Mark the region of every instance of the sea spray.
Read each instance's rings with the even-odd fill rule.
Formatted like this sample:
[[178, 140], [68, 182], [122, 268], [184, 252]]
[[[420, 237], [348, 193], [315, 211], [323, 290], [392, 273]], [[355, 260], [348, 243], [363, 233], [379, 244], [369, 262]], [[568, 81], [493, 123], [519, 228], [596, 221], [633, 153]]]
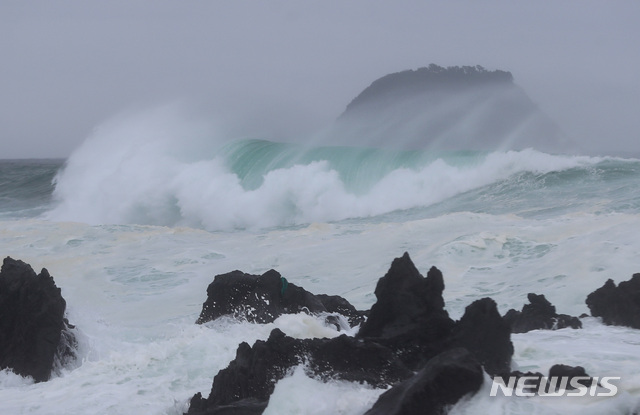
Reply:
[[[68, 303], [69, 316], [86, 338], [83, 364], [44, 384], [34, 385], [8, 376], [0, 379], [8, 388], [0, 390], [1, 407], [11, 413], [85, 414], [88, 405], [101, 413], [139, 412], [181, 414], [188, 398], [198, 391], [208, 393], [214, 375], [232, 360], [239, 342], [265, 339], [275, 326], [294, 335], [320, 335], [327, 327], [292, 316], [271, 325], [258, 325], [226, 320], [205, 327], [194, 325], [214, 275], [236, 269], [258, 274], [274, 267], [292, 282], [316, 293], [341, 294], [360, 309], [368, 309], [375, 300], [373, 294], [378, 278], [384, 275], [397, 251], [409, 250], [420, 272], [435, 264], [444, 272], [446, 309], [457, 320], [471, 301], [490, 295], [503, 313], [510, 308], [522, 308], [528, 292], [544, 293], [560, 312], [578, 315], [588, 311], [583, 299], [610, 277], [619, 281], [636, 272], [638, 215], [629, 213], [563, 215], [545, 219], [529, 219], [511, 215], [494, 215], [463, 212], [418, 220], [377, 223], [360, 221], [246, 232], [210, 232], [189, 228], [130, 225], [97, 225], [31, 220], [3, 221], [0, 244], [4, 253], [24, 259], [37, 268], [45, 266], [53, 273]], [[513, 336], [515, 351], [514, 360], [519, 370], [546, 371], [553, 364], [583, 365], [592, 376], [622, 376], [617, 398], [598, 405], [599, 413], [621, 413], [638, 398], [640, 379], [633, 370], [639, 363], [636, 329], [604, 326], [594, 318], [583, 320], [583, 330], [536, 331]], [[317, 380], [297, 381], [294, 389], [286, 378], [276, 391], [273, 410], [287, 415], [295, 413], [295, 405], [304, 405], [300, 396], [287, 403], [288, 395], [311, 391], [347, 414], [361, 414], [380, 391], [353, 384], [340, 393], [341, 384], [315, 388]], [[465, 413], [519, 413], [552, 413], [557, 404], [531, 400], [491, 401], [488, 388], [485, 396], [476, 395]], [[586, 402], [575, 400], [563, 403], [556, 413], [587, 413]]]
[[[310, 148], [261, 140], [221, 141], [175, 121], [170, 128], [152, 127], [172, 117], [149, 117], [150, 126], [141, 121], [139, 131], [155, 130], [164, 138], [158, 141], [146, 133], [136, 142], [124, 120], [100, 130], [72, 156], [57, 178], [54, 206], [45, 196], [54, 188], [48, 183], [57, 166], [47, 167], [48, 175], [34, 181], [27, 179], [35, 164], [20, 170], [25, 177], [19, 190], [3, 177], [12, 205], [2, 205], [0, 252], [54, 273], [68, 305], [69, 316], [83, 336], [80, 365], [40, 384], [0, 371], [0, 407], [3, 413], [48, 414], [123, 413], [182, 414], [194, 392], [209, 392], [214, 375], [234, 358], [238, 343], [265, 339], [276, 324], [256, 325], [226, 319], [203, 327], [194, 324], [214, 275], [237, 269], [258, 275], [272, 268], [310, 292], [342, 295], [361, 310], [371, 308], [377, 280], [386, 273], [392, 259], [408, 250], [421, 273], [435, 265], [444, 272], [446, 310], [457, 320], [470, 302], [490, 295], [502, 314], [511, 308], [521, 309], [529, 292], [543, 294], [563, 313], [578, 315], [587, 312], [585, 296], [611, 278], [618, 282], [629, 278], [638, 268], [640, 221], [639, 160], [550, 155], [530, 150], [518, 152], [426, 154], [322, 147]], [[618, 396], [597, 402], [575, 398], [526, 398], [490, 397], [490, 387], [452, 409], [454, 414], [627, 414], [640, 411], [639, 349], [636, 329], [605, 326], [597, 318], [585, 318], [582, 330], [534, 331], [513, 336], [515, 370], [545, 372], [555, 363], [584, 366], [591, 376], [621, 376]], [[325, 408], [333, 413], [363, 414], [382, 391], [359, 385], [319, 382], [298, 371], [278, 384], [268, 411], [285, 415]], [[277, 321], [277, 327], [296, 336], [326, 335], [326, 327], [301, 315]], [[349, 218], [341, 221], [312, 203], [301, 209], [301, 193], [327, 195], [326, 202], [346, 208]], [[226, 203], [224, 195], [201, 196], [208, 183], [237, 193]], [[301, 187], [310, 174], [318, 175], [314, 186]], [[265, 201], [295, 216], [263, 208]], [[378, 185], [381, 202], [372, 197]], [[298, 183], [283, 190], [281, 182]], [[44, 221], [38, 214], [49, 210]], [[227, 203], [227, 210], [215, 205]]]
[[307, 148], [303, 146], [250, 140], [201, 151], [200, 140], [194, 139], [193, 150], [189, 131], [182, 131], [178, 122], [172, 121], [166, 126], [154, 116], [151, 121], [143, 117], [110, 124], [100, 129], [73, 153], [55, 179], [55, 207], [44, 216], [49, 219], [79, 221], [93, 224], [108, 223], [126, 223], [200, 227], [209, 230], [254, 229], [371, 217], [400, 210], [427, 207], [472, 190], [487, 186], [525, 172], [538, 175], [597, 164], [601, 159], [585, 157], [553, 156], [531, 150], [489, 153], [464, 152], [439, 154], [331, 147]]

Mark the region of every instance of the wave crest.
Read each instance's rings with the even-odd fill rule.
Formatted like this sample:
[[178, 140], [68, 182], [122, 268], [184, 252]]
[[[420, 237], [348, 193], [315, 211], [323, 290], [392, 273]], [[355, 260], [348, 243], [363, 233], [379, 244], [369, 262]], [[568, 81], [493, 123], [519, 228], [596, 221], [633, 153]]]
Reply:
[[596, 159], [585, 157], [554, 156], [532, 150], [489, 153], [450, 153], [438, 157], [424, 152], [395, 152], [382, 150], [329, 147], [304, 148], [296, 145], [256, 140], [245, 140], [227, 145], [202, 139], [201, 130], [162, 111], [118, 120], [100, 128], [72, 154], [55, 179], [54, 197], [57, 205], [45, 215], [50, 220], [78, 221], [93, 224], [125, 224], [182, 225], [214, 230], [225, 230], [295, 225], [374, 216], [398, 210], [428, 206], [467, 191], [493, 183], [524, 171], [543, 173], [596, 163]]

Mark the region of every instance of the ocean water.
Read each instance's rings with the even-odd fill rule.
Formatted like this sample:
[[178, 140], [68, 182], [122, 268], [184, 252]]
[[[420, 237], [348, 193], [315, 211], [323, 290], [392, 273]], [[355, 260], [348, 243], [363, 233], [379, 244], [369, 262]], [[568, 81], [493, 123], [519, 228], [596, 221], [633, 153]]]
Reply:
[[[68, 316], [80, 337], [80, 360], [58, 372], [49, 382], [38, 384], [7, 371], [0, 372], [0, 414], [182, 414], [194, 392], [208, 396], [214, 375], [234, 358], [238, 343], [265, 339], [275, 326], [294, 337], [329, 337], [339, 335], [317, 318], [305, 315], [288, 315], [264, 326], [224, 319], [202, 326], [194, 325], [206, 296], [206, 288], [215, 275], [236, 269], [259, 274], [272, 268], [313, 293], [340, 294], [362, 310], [374, 304], [374, 287], [393, 259], [407, 251], [423, 274], [434, 264], [444, 272], [446, 307], [453, 318], [459, 318], [468, 304], [487, 295], [495, 299], [501, 312], [522, 307], [529, 292], [544, 294], [562, 314], [588, 313], [584, 298], [610, 278], [619, 283], [640, 270], [640, 159], [545, 154], [534, 150], [517, 151], [432, 153], [428, 150], [407, 152], [353, 147], [300, 146], [256, 139], [227, 141], [203, 137], [201, 130], [159, 117], [132, 117], [102, 126], [66, 160], [0, 160], [0, 254], [29, 262], [36, 271], [47, 267], [68, 303]], [[582, 365], [591, 376], [620, 376], [615, 397], [550, 398], [490, 397], [488, 382], [480, 392], [452, 408], [451, 414], [629, 414], [640, 409], [640, 331], [604, 325], [596, 318], [584, 318], [582, 330], [537, 331], [514, 335], [514, 369], [546, 372], [554, 364]], [[384, 390], [346, 382], [323, 382], [308, 377], [300, 367], [277, 384], [266, 414], [363, 414]]]

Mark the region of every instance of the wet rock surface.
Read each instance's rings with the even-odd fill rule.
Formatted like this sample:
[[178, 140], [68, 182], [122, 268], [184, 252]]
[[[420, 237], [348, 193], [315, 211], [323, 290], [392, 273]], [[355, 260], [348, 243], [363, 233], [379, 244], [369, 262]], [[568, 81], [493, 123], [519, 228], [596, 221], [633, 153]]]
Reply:
[[56, 367], [75, 358], [77, 340], [70, 324], [65, 317], [66, 302], [62, 296], [60, 288], [56, 286], [53, 278], [45, 268], [37, 275], [26, 262], [6, 257], [0, 271], [0, 369], [9, 369], [22, 376], [31, 376], [37, 382], [48, 381]]
[[532, 330], [545, 329], [553, 330], [557, 329], [568, 328], [578, 329], [583, 327], [579, 318], [563, 314], [556, 314], [556, 308], [542, 295], [538, 295], [530, 292], [528, 295], [529, 304], [525, 304], [522, 310], [518, 311], [514, 309], [509, 310], [504, 317], [505, 322], [510, 326], [513, 333], [524, 333]]
[[[478, 390], [482, 384], [483, 368], [490, 373], [509, 371], [513, 351], [509, 328], [498, 312], [495, 302], [489, 298], [481, 299], [469, 305], [460, 321], [452, 321], [444, 307], [444, 282], [442, 273], [433, 266], [424, 277], [419, 273], [407, 253], [393, 261], [389, 270], [379, 281], [375, 290], [377, 300], [368, 313], [356, 310], [341, 297], [315, 296], [289, 283], [287, 290], [293, 288], [291, 297], [283, 296], [283, 278], [273, 270], [260, 276], [250, 275], [237, 271], [217, 277], [208, 289], [208, 297], [199, 321], [240, 312], [240, 317], [253, 322], [269, 322], [282, 313], [295, 312], [306, 307], [311, 313], [332, 312], [343, 314], [353, 322], [368, 315], [355, 338], [344, 335], [331, 339], [293, 339], [275, 328], [267, 341], [258, 340], [252, 347], [247, 342], [240, 345], [235, 359], [215, 376], [210, 394], [206, 399], [199, 393], [192, 398], [188, 414], [193, 415], [262, 413], [277, 382], [289, 374], [293, 368], [303, 364], [308, 375], [322, 380], [335, 379], [364, 383], [377, 387], [391, 387], [368, 413], [439, 413], [461, 397]], [[246, 314], [241, 306], [246, 300], [254, 311]]]
[[601, 317], [604, 324], [624, 326], [640, 329], [640, 273], [635, 273], [629, 281], [620, 282], [618, 286], [610, 279], [600, 288], [591, 293], [587, 296], [586, 303], [590, 310], [592, 316], [597, 317]]

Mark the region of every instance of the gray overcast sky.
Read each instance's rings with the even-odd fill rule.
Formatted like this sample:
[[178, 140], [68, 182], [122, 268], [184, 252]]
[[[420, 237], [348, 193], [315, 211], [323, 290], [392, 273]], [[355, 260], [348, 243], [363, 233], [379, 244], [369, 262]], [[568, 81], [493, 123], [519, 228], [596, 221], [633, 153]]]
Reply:
[[372, 0], [276, 1], [5, 1], [0, 2], [0, 158], [65, 157], [87, 137], [93, 128], [126, 108], [152, 106], [177, 101], [185, 102], [201, 117], [223, 123], [232, 134], [276, 138], [306, 135], [332, 121], [353, 97], [377, 78], [389, 73], [435, 63], [443, 66], [479, 64], [487, 68], [510, 70], [518, 83], [570, 135], [589, 142], [595, 150], [640, 150], [640, 2], [634, 1], [379, 1]]

